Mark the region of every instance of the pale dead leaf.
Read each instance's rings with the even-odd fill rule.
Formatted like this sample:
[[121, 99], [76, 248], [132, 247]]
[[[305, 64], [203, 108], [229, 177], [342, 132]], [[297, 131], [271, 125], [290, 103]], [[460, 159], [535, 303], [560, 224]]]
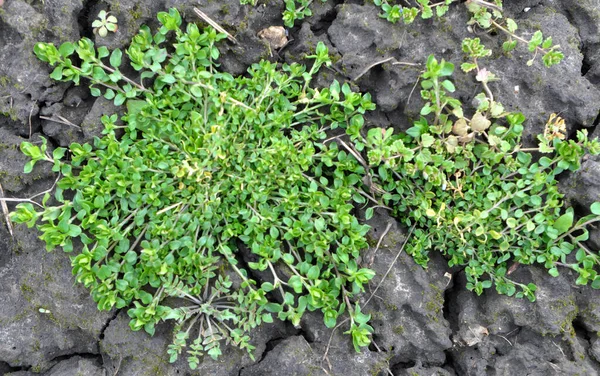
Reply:
[[471, 124], [470, 124], [472, 129], [477, 132], [483, 132], [489, 128], [491, 124], [491, 121], [484, 116], [484, 115], [479, 112], [476, 112], [474, 116], [473, 116], [471, 120]]
[[[5, 221], [11, 237], [14, 237], [12, 225], [9, 214], [9, 211], [5, 201], [4, 200], [0, 200], [0, 206], [2, 209], [5, 219]], [[0, 183], [0, 198], [4, 198], [4, 192]], [[0, 0], [0, 7], [2, 4], [2, 0]]]
[[271, 26], [258, 32], [257, 36], [262, 39], [269, 43], [272, 49], [276, 50], [281, 48], [288, 44], [287, 32], [284, 27], [280, 26]]
[[447, 271], [444, 275], [444, 276], [448, 281], [446, 285], [447, 288], [450, 283], [451, 283], [452, 279], [452, 274], [448, 272]]
[[479, 343], [483, 341], [483, 338], [489, 335], [488, 329], [484, 327], [479, 325], [470, 326], [468, 331], [463, 335], [463, 339], [467, 346], [472, 346]]
[[452, 130], [455, 135], [462, 137], [466, 136], [468, 133], [468, 125], [465, 119], [464, 118], [460, 118], [454, 123], [453, 128]]

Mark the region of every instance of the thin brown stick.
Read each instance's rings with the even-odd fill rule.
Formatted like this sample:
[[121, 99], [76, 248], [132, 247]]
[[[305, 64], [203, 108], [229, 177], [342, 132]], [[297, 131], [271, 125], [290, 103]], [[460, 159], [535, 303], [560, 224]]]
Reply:
[[371, 266], [374, 261], [376, 253], [380, 247], [381, 243], [382, 243], [383, 239], [387, 234], [391, 228], [393, 223], [389, 222], [386, 227], [386, 228], [380, 237], [376, 246], [370, 258], [370, 260], [368, 264], [366, 265]]
[[67, 119], [59, 115], [57, 115], [58, 119], [53, 118], [44, 116], [40, 116], [40, 118], [46, 120], [62, 124], [77, 128], [77, 129], [82, 130], [81, 127], [71, 122]]
[[337, 329], [344, 324], [349, 321], [349, 318], [346, 318], [332, 329], [332, 332], [328, 341], [326, 349], [323, 357], [322, 360], [327, 360], [328, 363], [331, 370], [331, 364], [327, 356], [329, 351], [334, 334]]
[[421, 75], [419, 75], [410, 93], [409, 94], [406, 105], [407, 108], [409, 104], [412, 96], [421, 78]]
[[369, 70], [378, 65], [379, 65], [383, 64], [392, 60], [394, 60], [394, 57], [391, 57], [375, 62], [369, 65], [354, 78], [353, 81], [356, 81], [369, 71]]
[[218, 31], [225, 34], [229, 40], [238, 45], [238, 41], [229, 33], [223, 28], [204, 13], [200, 10], [198, 8], [194, 8], [194, 12], [202, 19]]
[[[388, 365], [388, 367], [386, 367], [386, 372], [387, 370], [388, 375], [393, 376], [394, 376], [392, 372], [389, 367], [389, 361], [387, 361]], [[381, 348], [377, 345], [377, 343], [373, 340], [372, 342], [375, 347], [376, 348], [378, 352], [382, 352]]]
[[416, 222], [411, 228], [402, 246], [396, 255], [394, 259], [390, 264], [386, 272], [376, 287], [373, 291], [370, 296], [366, 301], [364, 305], [366, 307], [372, 298], [373, 297], [389, 274], [392, 268], [403, 251], [415, 228], [416, 226]]
[[[9, 211], [5, 201], [4, 200], [0, 200], [0, 205], [2, 209], [5, 219], [7, 227], [12, 238], [14, 238], [13, 228], [12, 225], [9, 214]], [[4, 199], [4, 192], [2, 187], [0, 183], [0, 197]]]
[[119, 358], [119, 363], [118, 363], [114, 373], [113, 372], [113, 376], [116, 376], [118, 374], [120, 367], [122, 363], [123, 358], [121, 355]]
[[394, 62], [390, 65], [397, 65], [412, 66], [419, 67], [422, 65], [419, 63], [401, 62], [395, 61], [397, 62]]
[[28, 121], [29, 125], [29, 139], [31, 139], [32, 135], [32, 120], [31, 122], [32, 115], [34, 108], [34, 106], [31, 107], [33, 108], [31, 108]]
[[[368, 66], [356, 76], [352, 81], [356, 81], [364, 75], [375, 66], [383, 64], [397, 59], [393, 58], [395, 57], [390, 57], [373, 63]], [[417, 63], [405, 62], [394, 61], [391, 65], [396, 65], [415, 66], [419, 66], [421, 65]]]

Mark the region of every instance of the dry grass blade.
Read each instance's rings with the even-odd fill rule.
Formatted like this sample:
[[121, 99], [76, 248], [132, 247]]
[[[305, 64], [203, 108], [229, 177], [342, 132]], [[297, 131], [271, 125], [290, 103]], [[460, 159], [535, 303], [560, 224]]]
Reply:
[[380, 65], [390, 61], [395, 60], [394, 57], [390, 57], [379, 61], [375, 62], [369, 65], [354, 78], [353, 81], [356, 81], [369, 71], [369, 70], [378, 65]]
[[198, 8], [194, 8], [194, 11], [197, 15], [211, 26], [220, 32], [225, 34], [229, 40], [236, 44], [238, 43], [236, 39], [223, 28], [204, 13], [200, 10]]
[[81, 127], [73, 123], [67, 119], [59, 115], [57, 115], [58, 119], [53, 118], [44, 116], [39, 116], [41, 120], [42, 119], [54, 122], [66, 125], [82, 130]]
[[376, 253], [379, 249], [384, 238], [392, 227], [392, 223], [390, 222], [389, 222], [386, 227], [386, 228], [380, 237], [376, 246], [370, 257], [368, 264], [367, 262], [368, 267], [369, 267], [373, 264], [375, 257]]
[[[0, 205], [2, 209], [5, 219], [7, 227], [12, 238], [13, 237], [14, 237], [12, 225], [9, 214], [9, 211], [5, 201], [4, 200], [0, 200]], [[0, 183], [0, 198], [4, 198], [4, 192], [2, 187]]]
[[[354, 78], [353, 81], [356, 81], [364, 75], [375, 66], [387, 63], [391, 61], [396, 60], [394, 57], [391, 57], [375, 62], [369, 65]], [[398, 65], [413, 66], [418, 67], [422, 64], [407, 62], [403, 62], [395, 61], [390, 64], [393, 65]]]
[[32, 135], [32, 120], [31, 120], [34, 108], [35, 108], [33, 105], [30, 111], [28, 122], [29, 126], [29, 139], [31, 139]]

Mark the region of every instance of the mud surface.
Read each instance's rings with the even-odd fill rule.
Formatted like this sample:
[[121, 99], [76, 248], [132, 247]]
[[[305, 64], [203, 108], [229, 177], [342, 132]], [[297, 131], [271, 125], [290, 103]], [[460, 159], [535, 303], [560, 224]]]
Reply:
[[[371, 221], [374, 244], [389, 229], [378, 251], [370, 249], [365, 256], [377, 274], [370, 287], [382, 285], [366, 307], [376, 331], [373, 345], [357, 355], [346, 335], [326, 329], [319, 314], [307, 314], [298, 329], [281, 322], [263, 326], [253, 334], [256, 360], [237, 350], [228, 348], [218, 362], [206, 358], [193, 373], [184, 362], [169, 364], [166, 349], [171, 340], [169, 327], [160, 327], [154, 337], [129, 330], [126, 311], [99, 312], [86, 289], [74, 283], [68, 254], [46, 252], [35, 231], [16, 225], [12, 235], [0, 214], [0, 375], [224, 375], [598, 375], [600, 371], [600, 294], [588, 287], [575, 286], [575, 277], [564, 270], [557, 279], [538, 268], [517, 268], [514, 278], [537, 283], [539, 290], [536, 303], [497, 295], [491, 291], [479, 297], [467, 291], [462, 270], [450, 269], [443, 259], [433, 259], [427, 271], [416, 265], [409, 256], [400, 255], [384, 281], [380, 281], [402, 247], [406, 231], [385, 213], [379, 211]], [[176, 6], [188, 21], [197, 21], [191, 9], [196, 5], [236, 36], [239, 44], [222, 43], [222, 68], [233, 73], [242, 74], [251, 63], [266, 57], [283, 61], [299, 61], [321, 41], [327, 44], [336, 63], [319, 77], [318, 83], [326, 84], [334, 78], [354, 83], [359, 90], [371, 92], [379, 109], [368, 115], [369, 125], [390, 126], [405, 130], [422, 105], [417, 95], [411, 95], [421, 67], [392, 62], [422, 64], [430, 53], [455, 63], [462, 62], [461, 39], [474, 35], [465, 27], [466, 14], [459, 4], [452, 9], [445, 21], [418, 21], [409, 27], [380, 19], [376, 6], [360, 0], [313, 2], [313, 15], [289, 31], [289, 43], [276, 52], [256, 35], [266, 27], [282, 25], [283, 2], [271, 1], [256, 7], [240, 6], [238, 0], [205, 1], [175, 0], [0, 0], [0, 182], [7, 197], [28, 197], [49, 188], [55, 179], [48, 167], [39, 164], [29, 176], [22, 173], [26, 159], [18, 149], [20, 143], [44, 134], [54, 147], [91, 140], [100, 134], [100, 116], [118, 111], [106, 100], [90, 97], [86, 89], [50, 80], [50, 67], [34, 58], [33, 43], [73, 41], [84, 35], [109, 48], [123, 47], [142, 24], [155, 25], [155, 13]], [[517, 21], [523, 31], [541, 29], [563, 47], [565, 62], [546, 70], [539, 59], [528, 68], [529, 53], [519, 49], [510, 57], [499, 54], [489, 59], [489, 68], [502, 78], [492, 86], [501, 102], [510, 110], [521, 110], [528, 118], [525, 142], [531, 143], [551, 112], [561, 112], [572, 134], [583, 127], [595, 133], [600, 117], [600, 0], [508, 0], [506, 13]], [[562, 176], [562, 189], [576, 209], [600, 200], [600, 159], [588, 158], [579, 173]], [[94, 37], [91, 24], [100, 10], [109, 10], [118, 17], [119, 31], [104, 38]], [[473, 79], [459, 73], [454, 77], [462, 101], [470, 102], [478, 89]], [[500, 39], [481, 34], [486, 44], [499, 50]], [[592, 234], [593, 249], [599, 249], [600, 234]], [[386, 63], [367, 69], [371, 64], [388, 59]], [[46, 119], [66, 119], [71, 125]]]

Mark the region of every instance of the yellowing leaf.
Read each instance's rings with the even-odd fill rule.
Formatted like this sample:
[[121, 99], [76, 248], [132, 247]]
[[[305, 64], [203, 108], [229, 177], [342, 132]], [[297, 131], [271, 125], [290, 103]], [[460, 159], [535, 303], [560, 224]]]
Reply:
[[483, 132], [489, 128], [491, 124], [491, 121], [484, 116], [484, 115], [479, 112], [476, 112], [474, 116], [472, 117], [471, 122], [471, 127], [475, 132], [479, 132], [479, 133]]
[[461, 118], [462, 119], [459, 119], [455, 122], [452, 130], [455, 135], [460, 136], [462, 137], [467, 135], [469, 127], [465, 119]]

